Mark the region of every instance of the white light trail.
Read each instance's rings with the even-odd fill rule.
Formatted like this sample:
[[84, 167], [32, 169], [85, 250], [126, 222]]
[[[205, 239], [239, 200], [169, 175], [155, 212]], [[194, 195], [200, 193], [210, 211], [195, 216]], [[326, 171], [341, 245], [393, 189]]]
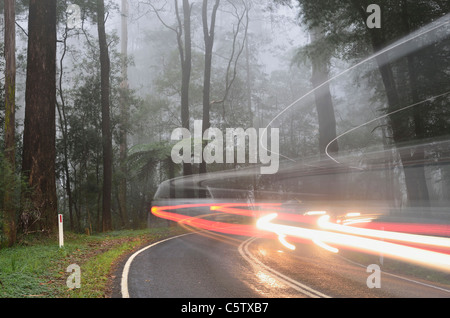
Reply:
[[381, 239], [400, 241], [402, 242], [419, 244], [450, 248], [450, 239], [448, 238], [430, 236], [395, 232], [361, 228], [342, 225], [336, 224], [329, 222], [329, 216], [326, 215], [319, 218], [318, 224], [322, 229], [337, 231], [345, 233], [370, 237]]
[[332, 247], [318, 240], [313, 240], [313, 243], [324, 249], [329, 251], [333, 253], [338, 253], [339, 251], [339, 249]]
[[286, 241], [286, 235], [282, 234], [281, 233], [278, 237], [279, 240], [281, 244], [282, 244], [287, 248], [291, 250], [295, 250], [295, 245], [291, 244], [290, 243]]
[[[382, 253], [387, 256], [398, 259], [415, 262], [422, 265], [449, 272], [450, 270], [450, 255], [399, 244], [377, 240], [365, 237], [333, 232], [325, 230], [317, 230], [279, 224], [271, 223], [278, 215], [274, 213], [262, 217], [256, 222], [259, 229], [287, 236], [296, 237], [310, 240], [314, 242], [320, 242], [355, 249], [374, 254]], [[328, 220], [323, 215], [321, 223], [327, 226]]]

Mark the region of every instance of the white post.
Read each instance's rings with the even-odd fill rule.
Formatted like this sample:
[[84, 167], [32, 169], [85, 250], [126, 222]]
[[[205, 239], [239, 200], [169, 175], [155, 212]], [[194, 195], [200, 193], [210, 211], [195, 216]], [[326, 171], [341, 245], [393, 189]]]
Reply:
[[64, 246], [63, 226], [63, 215], [61, 214], [58, 215], [59, 233], [59, 246], [60, 248]]

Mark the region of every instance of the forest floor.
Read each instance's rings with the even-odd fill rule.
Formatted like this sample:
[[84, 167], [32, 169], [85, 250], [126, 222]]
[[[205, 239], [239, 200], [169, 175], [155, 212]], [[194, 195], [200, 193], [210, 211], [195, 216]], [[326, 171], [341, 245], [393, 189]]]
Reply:
[[[37, 239], [30, 237], [11, 248], [0, 249], [0, 298], [109, 298], [111, 293], [111, 284], [117, 264], [127, 256], [143, 246], [181, 233], [185, 230], [178, 226], [166, 227], [150, 228], [143, 230], [127, 230], [91, 235], [83, 235], [66, 232], [64, 236], [64, 245], [61, 249], [57, 239], [41, 238]], [[77, 288], [75, 276], [76, 271], [68, 267], [73, 264], [78, 266], [81, 278], [79, 288]]]

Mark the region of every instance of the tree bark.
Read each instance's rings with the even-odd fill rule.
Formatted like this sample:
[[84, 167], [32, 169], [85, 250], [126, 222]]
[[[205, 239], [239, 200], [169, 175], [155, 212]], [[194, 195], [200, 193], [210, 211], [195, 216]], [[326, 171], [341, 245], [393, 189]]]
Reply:
[[7, 240], [6, 245], [11, 246], [16, 242], [16, 220], [14, 198], [15, 151], [15, 95], [16, 73], [16, 59], [15, 55], [16, 43], [15, 39], [16, 35], [15, 28], [15, 0], [5, 0], [4, 4], [5, 22], [5, 112], [5, 158], [10, 171], [5, 174], [5, 183], [6, 187], [4, 197], [4, 209], [5, 215], [4, 228], [4, 232]]
[[74, 230], [73, 209], [73, 196], [72, 192], [71, 187], [68, 157], [68, 124], [66, 114], [66, 108], [62, 82], [63, 80], [63, 63], [65, 56], [67, 52], [67, 47], [68, 29], [66, 25], [63, 41], [63, 52], [59, 62], [60, 64], [59, 88], [59, 92], [61, 103], [60, 105], [57, 101], [56, 105], [58, 111], [60, 127], [63, 139], [63, 167], [65, 175], [66, 192], [68, 197], [69, 216], [70, 226], [70, 230], [73, 231]]
[[[421, 131], [416, 124], [416, 132], [410, 130], [405, 119], [405, 114], [398, 113], [390, 116], [389, 119], [393, 134], [393, 139], [397, 147], [403, 168], [407, 195], [409, 205], [414, 206], [419, 205], [419, 206], [428, 204], [429, 199], [424, 168], [423, 164], [424, 154], [421, 149], [412, 152], [409, 150], [401, 150], [406, 142], [410, 142], [416, 138], [416, 133]], [[396, 111], [401, 107], [399, 94], [391, 64], [387, 54], [381, 54], [376, 57], [377, 64], [385, 88], [389, 113]], [[370, 29], [369, 33], [374, 52], [377, 52], [384, 48], [386, 42], [383, 29]], [[420, 125], [420, 119], [417, 118], [417, 113], [415, 113], [415, 122]], [[359, 7], [362, 17], [365, 17], [363, 10]], [[414, 81], [415, 73], [410, 74]], [[407, 63], [413, 63], [410, 59]]]
[[[413, 159], [416, 163], [414, 170], [414, 182], [416, 182], [415, 191], [416, 193], [412, 196], [416, 202], [420, 203], [420, 205], [426, 205], [429, 201], [429, 195], [424, 168], [423, 163], [425, 159], [424, 149], [420, 148], [414, 151], [414, 153], [409, 160]], [[407, 63], [409, 79], [409, 83], [411, 92], [411, 100], [412, 104], [420, 102], [419, 91], [420, 92], [418, 75], [415, 64], [415, 53], [410, 53], [407, 57]], [[413, 111], [414, 131], [416, 140], [420, 140], [424, 138], [425, 134], [423, 119], [423, 109], [416, 107]], [[405, 30], [405, 34], [409, 34], [412, 32], [409, 18], [407, 1], [401, 1], [402, 15], [402, 20]]]
[[101, 97], [102, 119], [102, 136], [103, 158], [103, 176], [102, 227], [103, 233], [112, 230], [111, 208], [112, 174], [112, 138], [110, 114], [110, 61], [105, 26], [105, 11], [104, 0], [97, 0], [97, 21], [100, 51], [101, 77]]
[[[176, 0], [175, 0], [176, 4], [178, 25], [178, 32], [177, 36], [181, 62], [182, 74], [181, 101], [181, 115], [182, 127], [189, 130], [190, 126], [189, 96], [191, 74], [192, 68], [192, 55], [191, 22], [191, 8], [188, 0], [183, 0], [183, 22], [182, 24], [178, 10], [178, 5]], [[191, 163], [183, 163], [183, 175], [185, 176], [192, 175], [192, 167]], [[183, 30], [184, 28], [184, 47], [183, 42], [181, 39]]]
[[128, 47], [128, 19], [129, 9], [128, 0], [122, 0], [122, 9], [121, 32], [121, 43], [122, 65], [121, 101], [121, 116], [120, 139], [120, 161], [121, 175], [119, 183], [119, 207], [122, 221], [122, 226], [124, 227], [128, 226], [127, 215], [127, 164], [126, 166], [128, 146], [127, 144], [128, 110], [129, 109], [127, 102], [126, 93], [128, 89], [128, 69], [127, 65]]
[[[322, 158], [325, 154], [326, 148], [330, 142], [336, 138], [336, 122], [330, 87], [327, 82], [329, 79], [329, 71], [328, 69], [329, 59], [324, 60], [319, 54], [311, 57], [312, 61], [312, 84], [315, 89], [315, 94], [316, 108], [318, 116], [319, 130], [319, 151]], [[312, 42], [319, 41], [323, 35], [321, 28], [315, 28], [311, 33]], [[328, 148], [328, 153], [336, 154], [338, 151], [338, 144], [335, 140]]]
[[[214, 44], [215, 30], [215, 23], [217, 11], [221, 0], [216, 0], [215, 4], [212, 11], [211, 18], [211, 24], [212, 25], [208, 26], [208, 19], [207, 15], [208, 11], [208, 0], [203, 0], [202, 13], [202, 19], [205, 50], [204, 80], [203, 89], [203, 111], [202, 136], [206, 130], [210, 128], [210, 102], [211, 104], [210, 95], [211, 78], [212, 66], [212, 53]], [[206, 173], [207, 171], [205, 159], [201, 161], [200, 166], [199, 173]], [[202, 149], [203, 149], [205, 145], [204, 143]]]
[[26, 224], [32, 224], [35, 230], [51, 233], [57, 229], [57, 206], [55, 168], [55, 160], [56, 152], [55, 147], [56, 131], [55, 116], [56, 92], [56, 0], [30, 0], [28, 36], [28, 50], [26, 88], [26, 102], [23, 141], [23, 157], [22, 168], [32, 192], [27, 196], [31, 201], [31, 211], [25, 211]]

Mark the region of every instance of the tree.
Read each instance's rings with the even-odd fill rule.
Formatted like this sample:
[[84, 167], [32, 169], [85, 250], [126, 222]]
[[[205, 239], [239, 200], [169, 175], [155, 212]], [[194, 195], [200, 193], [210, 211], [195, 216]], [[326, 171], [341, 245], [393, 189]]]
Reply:
[[100, 51], [101, 77], [101, 94], [102, 116], [102, 134], [103, 156], [103, 184], [102, 207], [102, 228], [104, 232], [110, 231], [112, 228], [111, 209], [112, 173], [112, 162], [113, 158], [112, 149], [112, 138], [110, 112], [110, 62], [108, 45], [106, 36], [105, 23], [105, 9], [104, 0], [97, 0], [97, 22], [99, 42]]
[[[181, 69], [181, 120], [182, 128], [189, 130], [190, 126], [190, 111], [189, 107], [190, 103], [190, 87], [192, 68], [192, 41], [191, 20], [191, 16], [193, 4], [189, 4], [189, 0], [182, 0], [183, 19], [181, 18], [178, 0], [174, 1], [176, 21], [176, 26], [174, 27], [167, 24], [161, 17], [157, 8], [151, 3], [147, 3], [150, 5], [160, 21], [164, 26], [175, 33], [176, 37]], [[191, 163], [183, 162], [183, 175], [185, 176], [192, 175], [192, 167]]]
[[[181, 21], [177, 1], [175, 0], [175, 6], [178, 25], [176, 30], [178, 47], [182, 72], [181, 103], [181, 115], [182, 127], [189, 130], [190, 125], [189, 104], [189, 91], [192, 66], [192, 52], [191, 17], [192, 5], [190, 5], [188, 0], [183, 0], [183, 24]], [[186, 176], [192, 174], [192, 167], [190, 163], [183, 163], [183, 174]], [[183, 30], [184, 28], [184, 45], [182, 38]]]
[[[203, 111], [202, 136], [206, 130], [210, 128], [210, 92], [211, 82], [212, 60], [212, 54], [214, 43], [215, 30], [215, 26], [217, 11], [221, 0], [216, 0], [211, 14], [211, 24], [212, 25], [208, 26], [208, 0], [203, 0], [202, 13], [202, 20], [205, 49], [204, 81], [203, 88]], [[202, 160], [199, 171], [201, 173], [207, 173], [206, 162]]]
[[57, 208], [55, 166], [56, 151], [55, 147], [56, 131], [55, 116], [56, 94], [56, 0], [30, 0], [29, 11], [28, 44], [27, 73], [26, 84], [24, 133], [23, 138], [23, 156], [22, 167], [23, 173], [32, 191], [27, 197], [31, 200], [31, 206], [22, 214], [22, 219], [26, 232], [31, 227], [39, 231], [50, 233], [57, 229]]
[[4, 204], [5, 214], [4, 229], [7, 239], [6, 245], [10, 246], [14, 244], [16, 239], [16, 225], [15, 214], [16, 210], [13, 202], [14, 190], [12, 177], [14, 176], [15, 166], [15, 107], [16, 59], [15, 55], [16, 45], [15, 39], [16, 35], [15, 28], [15, 0], [5, 0], [4, 4], [5, 16], [5, 58], [6, 62], [5, 75], [5, 158], [10, 170], [5, 176], [8, 180], [5, 180], [6, 187], [4, 197]]
[[127, 59], [128, 55], [128, 21], [129, 9], [128, 0], [122, 0], [121, 39], [121, 49], [122, 61], [121, 70], [122, 74], [121, 93], [121, 111], [120, 118], [121, 116], [120, 131], [120, 170], [121, 174], [119, 182], [119, 191], [118, 195], [119, 201], [119, 207], [123, 226], [125, 226], [127, 222], [127, 177], [126, 179], [127, 171], [126, 164], [128, 147], [127, 144], [128, 116], [129, 108], [127, 105], [127, 100], [126, 95], [128, 87], [128, 63]]
[[[204, 0], [202, 8], [202, 19], [204, 48], [204, 69], [203, 92], [203, 116], [202, 129], [203, 135], [206, 130], [210, 128], [211, 122], [211, 109], [213, 105], [221, 104], [225, 104], [231, 91], [232, 87], [236, 80], [239, 66], [239, 60], [245, 48], [248, 48], [247, 38], [249, 25], [249, 14], [250, 6], [244, 1], [242, 1], [243, 10], [239, 13], [238, 5], [230, 1], [231, 11], [231, 15], [236, 18], [237, 24], [233, 24], [233, 31], [231, 35], [232, 40], [231, 45], [231, 50], [225, 71], [225, 80], [218, 80], [224, 82], [224, 86], [223, 97], [216, 100], [211, 100], [211, 81], [213, 50], [215, 39], [215, 35], [217, 11], [221, 1], [216, 0], [211, 13], [211, 22], [208, 26], [208, 1]], [[199, 173], [207, 173], [206, 162], [201, 161], [199, 169]], [[247, 55], [247, 79], [249, 83], [250, 73], [249, 68], [248, 53]], [[250, 84], [247, 83], [247, 96], [250, 100]], [[239, 36], [242, 30], [243, 35], [242, 43], [239, 43]], [[223, 120], [225, 120], [225, 105], [223, 105]], [[251, 101], [248, 105], [249, 107], [248, 111], [251, 112]]]
[[[60, 130], [62, 135], [63, 159], [63, 166], [65, 181], [66, 193], [68, 197], [69, 217], [70, 225], [70, 230], [74, 230], [73, 209], [73, 197], [70, 179], [69, 165], [68, 158], [68, 123], [66, 113], [66, 105], [63, 87], [64, 68], [63, 63], [68, 50], [68, 45], [67, 45], [69, 30], [67, 23], [66, 22], [64, 29], [63, 40], [62, 38], [63, 50], [59, 62], [60, 73], [59, 76], [58, 86], [60, 101], [57, 100], [56, 104], [59, 118]], [[64, 3], [67, 5], [67, 2]]]
[[[315, 99], [319, 125], [319, 152], [323, 157], [326, 151], [335, 154], [338, 152], [338, 145], [337, 140], [331, 144], [329, 143], [336, 139], [336, 122], [332, 98], [329, 83], [329, 67], [330, 57], [326, 52], [328, 51], [319, 45], [319, 49], [316, 48], [310, 56], [312, 63], [312, 76], [311, 81], [315, 90]], [[311, 39], [314, 44], [323, 43], [324, 37], [323, 31], [321, 27], [317, 26], [311, 30]]]
[[[424, 159], [424, 152], [420, 148], [413, 151], [404, 151], [400, 150], [399, 153], [404, 170], [406, 187], [409, 203], [414, 205], [417, 204], [421, 205], [428, 204], [429, 197], [424, 169], [424, 167], [421, 163]], [[386, 91], [386, 96], [388, 104], [388, 113], [393, 113], [399, 110], [402, 105], [402, 97], [399, 91], [400, 81], [395, 75], [394, 64], [386, 54], [379, 54], [376, 58], [377, 65]], [[410, 114], [397, 114], [390, 116], [390, 119], [394, 142], [400, 148], [407, 142], [420, 139], [423, 135], [423, 124], [420, 112], [416, 107], [413, 112], [414, 130], [411, 130], [405, 117], [408, 118]], [[392, 40], [385, 30], [380, 28], [368, 29], [368, 35], [372, 45], [374, 52], [379, 52]], [[404, 25], [393, 25], [403, 32], [403, 36], [408, 35], [411, 31], [408, 19], [405, 15], [407, 11], [407, 1], [402, 1], [399, 6], [401, 12], [397, 12], [393, 9], [389, 10], [385, 7], [385, 12], [390, 12], [392, 16], [396, 16], [399, 23]], [[413, 65], [415, 57], [411, 54], [407, 54], [406, 58], [408, 66], [409, 79], [412, 101], [418, 103], [417, 90], [418, 92], [416, 68]], [[360, 15], [362, 23], [366, 19], [365, 4], [357, 2], [352, 0], [353, 7]]]
[[[389, 124], [392, 134], [393, 143], [397, 147], [403, 169], [408, 200], [410, 204], [421, 203], [427, 204], [428, 196], [423, 162], [425, 158], [423, 151], [416, 145], [426, 136], [435, 138], [444, 132], [432, 127], [439, 127], [431, 123], [437, 119], [432, 117], [438, 113], [444, 114], [441, 101], [417, 104], [413, 102], [418, 100], [417, 92], [421, 95], [421, 101], [429, 99], [431, 94], [436, 94], [436, 83], [443, 83], [442, 79], [437, 79], [436, 74], [448, 79], [448, 75], [443, 75], [433, 64], [433, 59], [428, 58], [425, 53], [431, 53], [436, 54], [436, 47], [441, 46], [440, 51], [444, 42], [422, 47], [414, 52], [406, 50], [406, 54], [391, 57], [395, 52], [382, 53], [384, 49], [390, 44], [449, 12], [449, 6], [448, 1], [394, 1], [386, 0], [379, 3], [381, 8], [381, 28], [370, 28], [366, 22], [370, 15], [367, 10], [371, 1], [362, 1], [350, 0], [345, 1], [325, 0], [321, 3], [302, 0], [297, 0], [303, 20], [311, 24], [319, 24], [324, 26], [330, 45], [338, 42], [339, 54], [348, 60], [353, 59], [367, 58], [367, 54], [374, 54], [374, 58], [384, 91], [379, 101], [386, 104], [384, 110], [389, 116]], [[404, 107], [415, 104], [429, 107], [417, 107], [403, 112]], [[400, 151], [405, 145], [410, 146], [412, 151]], [[276, 2], [288, 3], [284, 0], [277, 0]], [[413, 44], [413, 41], [406, 41], [407, 45]], [[445, 89], [442, 85], [438, 85], [440, 90]], [[429, 74], [429, 70], [434, 70], [433, 75]], [[447, 61], [445, 57], [440, 61]]]

